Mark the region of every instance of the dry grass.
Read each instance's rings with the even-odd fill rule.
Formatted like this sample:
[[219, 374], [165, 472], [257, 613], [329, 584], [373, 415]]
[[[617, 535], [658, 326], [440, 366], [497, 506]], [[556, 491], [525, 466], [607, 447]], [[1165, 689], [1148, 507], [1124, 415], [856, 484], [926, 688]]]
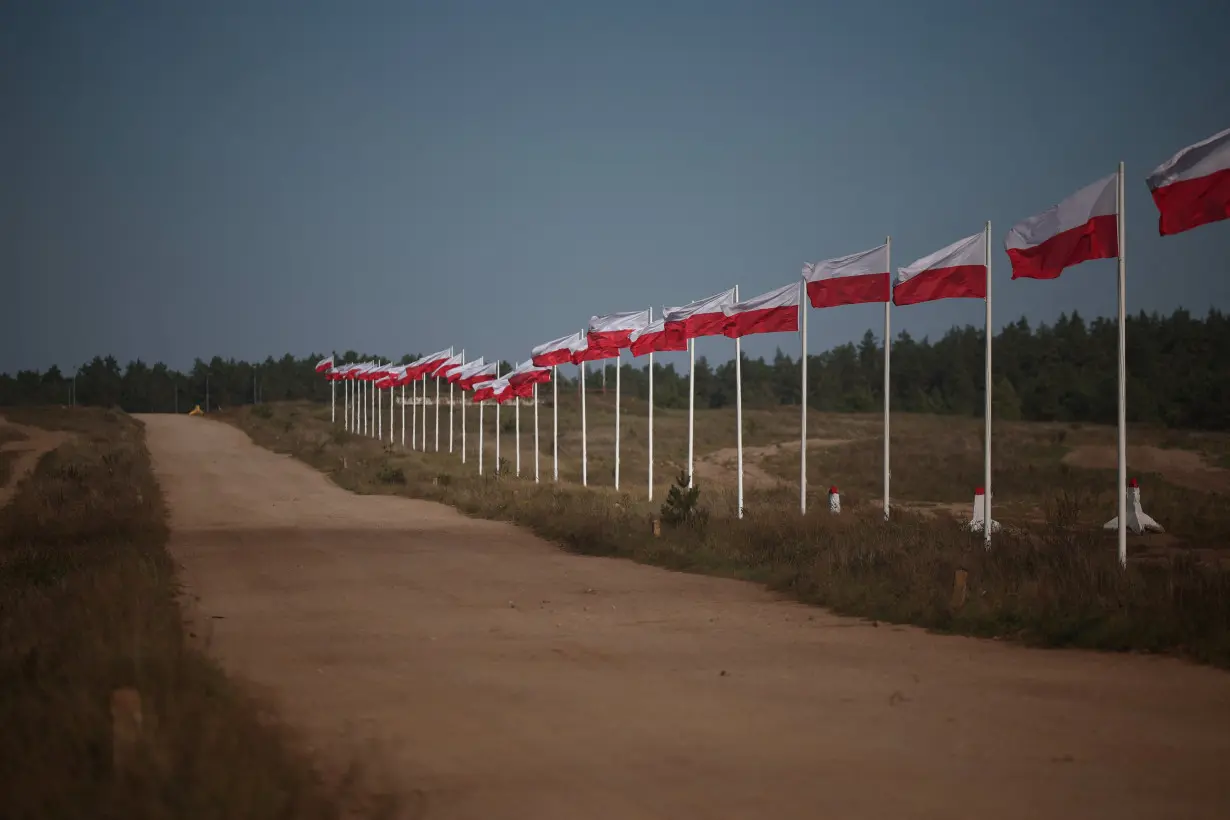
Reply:
[[[5, 818], [97, 817], [338, 818], [350, 809], [371, 816], [392, 814], [392, 802], [359, 804], [358, 769], [325, 783], [298, 749], [294, 737], [263, 704], [234, 685], [192, 642], [178, 605], [174, 567], [166, 551], [167, 531], [162, 497], [152, 475], [139, 423], [113, 411], [79, 409], [10, 411], [10, 421], [76, 432], [73, 440], [45, 456], [0, 517], [0, 727], [0, 794]], [[113, 767], [110, 697], [117, 687], [134, 687], [142, 694], [144, 727], [131, 770]]]
[[12, 471], [14, 463], [18, 459], [20, 454], [16, 452], [6, 451], [0, 451], [0, 487], [6, 486], [12, 477]]
[[[1135, 540], [1128, 570], [1118, 568], [1112, 534], [1087, 525], [1086, 518], [1102, 516], [1103, 498], [1081, 488], [1083, 480], [1098, 484], [1106, 477], [1061, 466], [1062, 441], [1050, 425], [1024, 425], [1006, 435], [1002, 451], [1028, 465], [999, 492], [1018, 492], [1046, 502], [1018, 527], [999, 536], [989, 553], [951, 518], [898, 511], [890, 524], [859, 493], [878, 494], [879, 463], [866, 450], [880, 443], [857, 440], [839, 451], [831, 468], [848, 470], [851, 496], [844, 515], [836, 519], [815, 507], [807, 517], [798, 515], [796, 488], [749, 490], [745, 520], [734, 519], [729, 487], [702, 485], [701, 500], [710, 515], [707, 527], [668, 529], [654, 538], [647, 523], [658, 507], [646, 501], [639, 481], [634, 494], [570, 482], [548, 483], [549, 463], [544, 458], [543, 483], [511, 477], [478, 477], [472, 463], [462, 468], [456, 455], [412, 453], [331, 427], [327, 410], [302, 404], [273, 407], [266, 419], [241, 410], [227, 416], [265, 446], [291, 454], [331, 474], [340, 485], [359, 492], [403, 494], [445, 502], [469, 514], [517, 522], [577, 553], [623, 556], [673, 569], [725, 575], [759, 581], [804, 601], [828, 606], [839, 612], [972, 635], [1005, 637], [1036, 644], [1175, 653], [1230, 667], [1230, 574], [1191, 549], [1149, 550]], [[932, 456], [903, 444], [894, 473], [899, 489], [919, 501], [957, 498], [962, 484], [927, 481], [925, 469], [909, 469], [910, 458], [931, 459], [933, 468], [981, 471], [981, 451], [969, 453], [951, 419], [923, 419], [899, 419], [899, 428], [925, 442], [940, 434], [951, 436]], [[708, 448], [724, 447], [725, 414], [699, 415], [697, 438]], [[797, 416], [764, 411], [757, 446], [782, 429], [797, 435]], [[869, 417], [818, 417], [820, 427], [852, 437], [873, 422]], [[1193, 518], [1191, 538], [1214, 542], [1225, 513], [1209, 509], [1209, 519]], [[969, 600], [954, 608], [951, 588], [957, 569], [969, 572]], [[1178, 503], [1160, 481], [1149, 501], [1158, 510]], [[680, 445], [664, 442], [668, 453]]]

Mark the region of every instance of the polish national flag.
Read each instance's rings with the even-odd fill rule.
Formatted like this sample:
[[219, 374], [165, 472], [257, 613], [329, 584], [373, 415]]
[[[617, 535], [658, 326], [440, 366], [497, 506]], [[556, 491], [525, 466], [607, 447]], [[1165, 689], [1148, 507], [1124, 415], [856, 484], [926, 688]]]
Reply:
[[550, 381], [551, 370], [547, 367], [535, 366], [532, 359], [519, 365], [506, 375], [512, 386], [519, 387], [526, 384], [531, 385], [535, 383], [545, 383]]
[[631, 333], [649, 324], [649, 310], [623, 312], [591, 317], [588, 327], [587, 339], [588, 347], [593, 350], [614, 351], [614, 355], [618, 356], [618, 351], [629, 346]]
[[375, 387], [380, 390], [391, 389], [396, 383], [392, 374], [386, 373], [380, 379], [375, 382]]
[[447, 374], [464, 364], [464, 356], [460, 353], [447, 358], [435, 367], [428, 371], [428, 375], [434, 376], [438, 378], [445, 378]]
[[633, 333], [631, 337], [630, 351], [635, 358], [653, 352], [661, 352], [684, 351], [688, 350], [686, 338], [677, 333], [673, 339], [667, 332], [664, 319], [660, 319]]
[[574, 357], [585, 351], [588, 346], [587, 337], [583, 331], [568, 335], [537, 346], [532, 349], [532, 361], [536, 366], [547, 367], [570, 363], [575, 363]]
[[366, 362], [356, 366], [349, 377], [353, 380], [365, 380], [368, 372], [376, 366], [374, 362]]
[[896, 306], [908, 305], [948, 298], [986, 298], [986, 260], [987, 245], [985, 231], [956, 242], [899, 270], [892, 298]]
[[424, 376], [433, 373], [438, 366], [450, 358], [450, 351], [446, 349], [430, 355], [421, 358], [410, 365], [410, 370], [412, 374], [412, 379], [418, 379]]
[[1116, 257], [1118, 253], [1117, 197], [1118, 175], [1113, 174], [1085, 187], [1042, 213], [1023, 220], [1010, 230], [1004, 245], [1012, 265], [1012, 278], [1055, 279], [1066, 268], [1085, 261]]
[[722, 334], [730, 338], [739, 338], [746, 335], [776, 332], [798, 332], [799, 326], [800, 286], [796, 282], [724, 308], [728, 322]]
[[666, 332], [673, 343], [699, 337], [723, 335], [727, 323], [727, 318], [724, 309], [735, 304], [735, 288], [679, 307], [664, 308], [663, 315]]
[[1146, 180], [1160, 214], [1159, 228], [1161, 236], [1172, 235], [1206, 224], [1230, 218], [1230, 127], [1201, 142], [1183, 149], [1153, 171]]
[[480, 370], [485, 366], [484, 360], [481, 356], [480, 358], [464, 364], [450, 372], [446, 378], [446, 381], [451, 384], [460, 382], [463, 378]]
[[857, 253], [820, 262], [805, 264], [802, 271], [810, 303], [813, 307], [822, 308], [853, 304], [889, 302], [891, 298], [888, 245], [884, 244], [875, 248]]
[[497, 362], [484, 366], [472, 373], [461, 378], [458, 383], [463, 390], [468, 390], [473, 389], [479, 384], [490, 382], [496, 378], [496, 373], [498, 366]]
[[480, 387], [475, 391], [473, 401], [476, 403], [489, 400], [495, 400], [499, 403], [503, 403], [512, 397], [510, 390], [510, 386], [507, 377], [503, 377], [495, 379]]
[[[516, 397], [520, 395], [519, 388], [513, 385], [509, 379], [502, 378], [497, 381], [503, 383], [498, 386], [494, 387], [494, 398], [498, 404], [504, 404]], [[528, 385], [524, 386], [529, 389]]]
[[319, 373], [324, 372], [333, 367], [334, 363], [334, 356], [329, 356], [319, 361], [315, 366], [315, 372]]

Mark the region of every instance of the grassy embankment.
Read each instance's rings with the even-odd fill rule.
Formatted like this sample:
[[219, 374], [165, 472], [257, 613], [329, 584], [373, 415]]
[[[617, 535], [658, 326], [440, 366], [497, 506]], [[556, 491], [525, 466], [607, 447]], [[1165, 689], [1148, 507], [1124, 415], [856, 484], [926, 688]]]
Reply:
[[[0, 814], [12, 818], [91, 817], [142, 818], [329, 818], [391, 814], [391, 805], [359, 801], [358, 768], [325, 782], [272, 711], [233, 682], [196, 646], [178, 602], [175, 569], [166, 549], [168, 534], [162, 497], [152, 474], [141, 424], [119, 412], [85, 409], [27, 409], [3, 411], [10, 422], [69, 432], [70, 439], [42, 458], [0, 514], [0, 727]], [[140, 728], [131, 701], [113, 703], [114, 691], [130, 688], [139, 693]], [[117, 749], [113, 726], [123, 742]]]

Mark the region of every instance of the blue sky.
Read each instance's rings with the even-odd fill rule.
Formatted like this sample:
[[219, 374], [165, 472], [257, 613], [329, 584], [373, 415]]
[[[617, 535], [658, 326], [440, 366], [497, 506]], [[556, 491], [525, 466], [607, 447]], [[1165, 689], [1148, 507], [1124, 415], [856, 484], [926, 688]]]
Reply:
[[[797, 279], [802, 262], [864, 250], [892, 234], [896, 267], [994, 223], [995, 321], [1052, 321], [1062, 310], [1109, 316], [1115, 308], [1114, 261], [1087, 263], [1054, 282], [1012, 282], [1002, 241], [1008, 227], [1127, 162], [1128, 310], [1230, 308], [1230, 222], [1162, 239], [1143, 178], [1176, 150], [1230, 125], [1230, 76], [1224, 52], [1230, 9], [1224, 2], [721, 2], [346, 2], [75, 3], [16, 0], [0, 7], [0, 169], [1, 371], [55, 364], [68, 369], [102, 352], [185, 367], [197, 356], [252, 357], [354, 348], [395, 355], [456, 345], [476, 355], [523, 360], [533, 345], [581, 328], [591, 314], [683, 303], [737, 285], [749, 296]], [[935, 336], [954, 324], [982, 323], [982, 303], [963, 299], [894, 310], [893, 330]], [[809, 347], [814, 353], [882, 327], [879, 305], [812, 312]], [[747, 341], [752, 356], [798, 347], [788, 334]], [[730, 342], [705, 339], [700, 353], [728, 359]]]

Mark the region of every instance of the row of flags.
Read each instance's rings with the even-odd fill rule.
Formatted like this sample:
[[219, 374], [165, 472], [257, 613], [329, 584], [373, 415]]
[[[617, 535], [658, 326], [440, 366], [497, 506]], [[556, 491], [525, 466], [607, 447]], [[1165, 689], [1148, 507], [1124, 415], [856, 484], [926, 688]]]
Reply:
[[[737, 287], [679, 306], [665, 308], [656, 320], [649, 309], [592, 316], [585, 329], [533, 347], [530, 359], [503, 375], [480, 359], [468, 362], [448, 349], [400, 367], [369, 362], [335, 367], [331, 356], [316, 365], [331, 380], [364, 380], [383, 390], [434, 377], [473, 392], [473, 402], [503, 402], [533, 396], [535, 385], [551, 381], [552, 367], [618, 358], [625, 348], [635, 357], [661, 352], [694, 351], [692, 339], [719, 335], [737, 340], [752, 334], [802, 331], [803, 426], [800, 481], [802, 505], [806, 511], [806, 303], [816, 309], [868, 303], [885, 303], [885, 378], [887, 387], [889, 364], [888, 305], [905, 306], [952, 298], [978, 298], [986, 301], [987, 383], [984, 526], [988, 544], [994, 524], [990, 514], [991, 309], [990, 305], [991, 225], [900, 268], [891, 276], [891, 238], [875, 248], [802, 266], [801, 280], [741, 301]], [[1067, 268], [1089, 260], [1115, 258], [1120, 259], [1120, 496], [1126, 494], [1123, 325], [1123, 165], [1118, 171], [1076, 191], [1056, 205], [1013, 226], [1003, 241], [1015, 278], [1055, 279]], [[1181, 150], [1149, 174], [1147, 184], [1160, 215], [1159, 230], [1164, 237], [1230, 217], [1230, 128]], [[889, 508], [888, 434], [889, 430], [888, 395], [885, 389], [885, 516]], [[741, 381], [739, 377], [739, 507], [742, 512]], [[692, 409], [689, 405], [689, 476], [691, 472]], [[618, 488], [618, 384], [617, 380], [616, 484]], [[1124, 531], [1120, 525], [1120, 559], [1126, 559]], [[652, 455], [652, 386], [650, 382], [650, 451]], [[652, 456], [649, 491], [652, 499]]]

